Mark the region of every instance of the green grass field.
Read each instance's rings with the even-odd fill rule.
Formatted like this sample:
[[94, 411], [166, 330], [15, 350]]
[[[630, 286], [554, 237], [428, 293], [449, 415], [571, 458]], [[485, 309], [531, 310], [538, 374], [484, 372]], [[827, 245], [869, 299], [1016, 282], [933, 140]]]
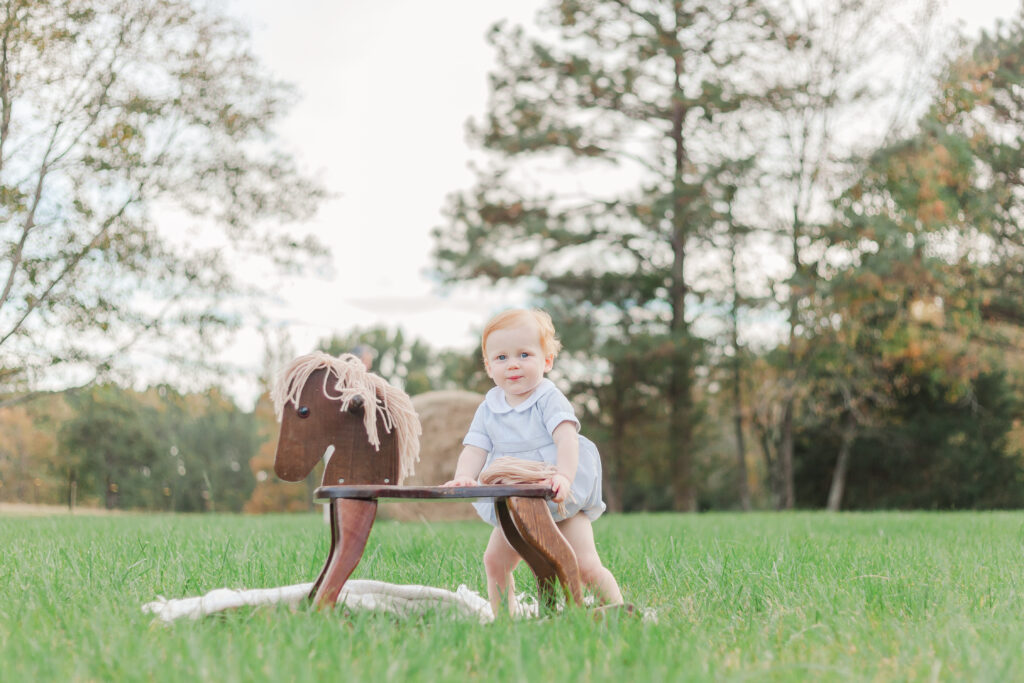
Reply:
[[[3, 681], [252, 680], [653, 680], [1024, 680], [1024, 513], [896, 513], [836, 514], [608, 515], [595, 525], [601, 555], [620, 581], [628, 601], [657, 610], [657, 624], [623, 616], [596, 623], [580, 610], [529, 622], [504, 619], [485, 626], [441, 612], [410, 618], [306, 609], [252, 608], [164, 626], [141, 612], [140, 605], [157, 597], [192, 597], [220, 587], [261, 588], [313, 581], [328, 541], [320, 516], [232, 516], [0, 517], [0, 677]], [[482, 523], [403, 524], [379, 521], [355, 577], [456, 588], [462, 582], [483, 593], [481, 555], [489, 528]], [[531, 574], [522, 567], [516, 577], [521, 589], [534, 590]]]

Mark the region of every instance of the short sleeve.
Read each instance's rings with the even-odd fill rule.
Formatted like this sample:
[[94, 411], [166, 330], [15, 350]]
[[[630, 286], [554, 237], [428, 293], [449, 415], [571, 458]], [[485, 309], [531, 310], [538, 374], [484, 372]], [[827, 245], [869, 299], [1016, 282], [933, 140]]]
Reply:
[[556, 427], [566, 421], [574, 423], [577, 433], [580, 429], [580, 423], [569, 400], [559, 391], [555, 389], [547, 394], [539, 404], [545, 427], [549, 433], [553, 433]]
[[485, 417], [487, 410], [486, 405], [482, 403], [478, 408], [469, 429], [463, 441], [463, 446], [474, 446], [489, 452], [493, 450], [493, 444], [486, 430]]

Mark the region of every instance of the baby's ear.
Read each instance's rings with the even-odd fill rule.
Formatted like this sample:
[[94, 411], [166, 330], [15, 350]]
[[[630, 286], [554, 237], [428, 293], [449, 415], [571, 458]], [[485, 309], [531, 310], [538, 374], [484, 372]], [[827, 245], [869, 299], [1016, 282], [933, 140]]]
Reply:
[[553, 364], [554, 354], [549, 354], [545, 359], [545, 372], [549, 371], [553, 368]]

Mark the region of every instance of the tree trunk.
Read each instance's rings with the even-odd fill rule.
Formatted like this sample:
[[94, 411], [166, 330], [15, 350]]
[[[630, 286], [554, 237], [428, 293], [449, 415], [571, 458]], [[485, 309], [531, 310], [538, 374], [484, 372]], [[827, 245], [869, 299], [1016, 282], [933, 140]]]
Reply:
[[68, 497], [67, 499], [69, 511], [73, 511], [76, 504], [77, 496], [77, 478], [75, 468], [69, 468], [68, 487]]
[[781, 442], [778, 457], [778, 476], [780, 489], [777, 504], [777, 508], [781, 510], [789, 510], [794, 508], [795, 504], [793, 465], [794, 438], [793, 433], [793, 418], [794, 400], [791, 396], [786, 399], [783, 417], [781, 433]]
[[827, 504], [827, 510], [833, 512], [840, 511], [849, 464], [849, 459], [856, 436], [856, 420], [852, 411], [847, 411], [844, 420], [841, 443], [831, 483]]
[[773, 457], [772, 453], [774, 441], [766, 430], [758, 429], [759, 437], [762, 453], [769, 482], [769, 488], [772, 494], [773, 500], [773, 508], [779, 509], [779, 495], [780, 487], [778, 481], [778, 475], [777, 456]]
[[119, 488], [117, 483], [113, 481], [109, 474], [105, 478], [106, 487], [105, 496], [105, 509], [112, 510], [119, 508]]
[[695, 512], [697, 508], [696, 501], [696, 488], [694, 484], [692, 473], [692, 455], [689, 451], [691, 439], [691, 432], [689, 424], [691, 420], [690, 410], [684, 397], [676, 394], [673, 401], [669, 434], [670, 442], [676, 450], [672, 457], [673, 509], [677, 511], [690, 512]]
[[[688, 324], [685, 313], [687, 288], [684, 268], [688, 234], [686, 186], [685, 179], [687, 154], [683, 134], [683, 124], [687, 113], [682, 82], [684, 68], [681, 50], [674, 60], [675, 79], [674, 90], [677, 95], [672, 106], [671, 138], [674, 148], [674, 156], [672, 237], [673, 261], [671, 268], [670, 299], [672, 310], [670, 328], [672, 354], [668, 392], [669, 416], [669, 438], [673, 500], [673, 509], [677, 511], [696, 511], [696, 490], [692, 472], [692, 387]], [[676, 2], [677, 22], [681, 4]]]
[[751, 510], [751, 501], [748, 480], [748, 474], [746, 461], [741, 396], [738, 387], [734, 390], [734, 424], [737, 447], [736, 455], [737, 459], [737, 490], [742, 510], [747, 511]]
[[[789, 311], [786, 390], [779, 457], [780, 475], [782, 487], [778, 508], [788, 510], [795, 506], [795, 499], [793, 473], [793, 452], [794, 448], [793, 419], [797, 373], [797, 328], [799, 308], [799, 288], [802, 271], [799, 242], [802, 227], [801, 208], [803, 197], [803, 185], [801, 180], [792, 208], [792, 226], [790, 246], [793, 271], [789, 295]], [[801, 155], [798, 177], [802, 179], [804, 174], [805, 157]], [[806, 137], [802, 140], [806, 145]]]
[[737, 474], [737, 491], [741, 506], [744, 511], [750, 511], [751, 505], [746, 458], [743, 418], [742, 387], [741, 388], [742, 374], [738, 345], [737, 321], [734, 313], [733, 344], [735, 355], [733, 367], [733, 398], [734, 426], [736, 442]]
[[742, 377], [742, 361], [740, 351], [738, 329], [740, 300], [738, 286], [736, 241], [737, 237], [733, 220], [730, 199], [730, 206], [728, 218], [730, 234], [730, 263], [732, 294], [731, 313], [731, 342], [733, 349], [733, 391], [732, 391], [737, 464], [737, 492], [742, 510], [747, 511], [751, 510], [751, 504], [748, 480], [743, 426]]

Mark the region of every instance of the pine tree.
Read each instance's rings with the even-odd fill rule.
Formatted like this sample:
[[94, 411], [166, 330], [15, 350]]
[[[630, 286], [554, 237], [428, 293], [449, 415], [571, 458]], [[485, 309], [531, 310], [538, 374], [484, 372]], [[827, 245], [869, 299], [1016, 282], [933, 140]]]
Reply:
[[[745, 153], [738, 133], [771, 94], [770, 63], [788, 47], [768, 6], [760, 0], [660, 1], [578, 0], [553, 3], [541, 17], [544, 38], [529, 38], [522, 29], [496, 25], [489, 37], [498, 50], [498, 67], [491, 77], [492, 96], [488, 115], [470, 128], [473, 139], [495, 155], [495, 166], [481, 171], [477, 186], [453, 196], [448, 209], [450, 224], [436, 231], [438, 267], [448, 280], [527, 280], [570, 336], [581, 330], [575, 348], [642, 368], [641, 380], [657, 392], [665, 407], [669, 475], [674, 509], [695, 510], [697, 497], [693, 471], [694, 384], [701, 343], [692, 326], [700, 293], [694, 286], [691, 260], [714, 220], [709, 198], [722, 162]], [[554, 163], [577, 174], [577, 181], [543, 182], [542, 170]], [[589, 174], [596, 169], [615, 169], [615, 182]]]

